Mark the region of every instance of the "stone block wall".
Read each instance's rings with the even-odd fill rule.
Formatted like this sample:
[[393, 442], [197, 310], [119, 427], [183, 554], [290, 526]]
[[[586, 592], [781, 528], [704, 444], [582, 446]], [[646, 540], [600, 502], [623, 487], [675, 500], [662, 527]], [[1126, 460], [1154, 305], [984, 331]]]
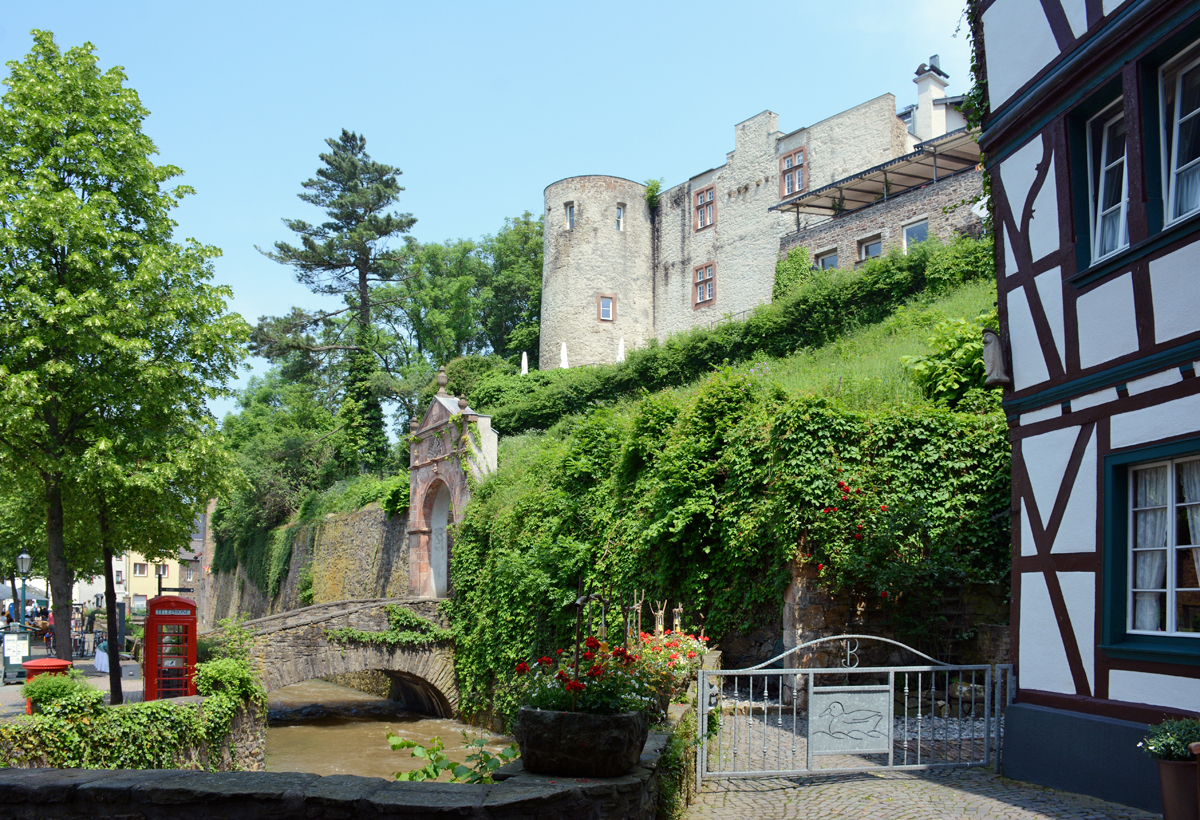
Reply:
[[213, 573], [208, 580], [211, 592], [207, 607], [201, 607], [209, 614], [201, 629], [212, 629], [220, 619], [244, 612], [255, 619], [301, 607], [299, 584], [302, 570], [311, 565], [313, 602], [317, 603], [373, 597], [386, 598], [406, 595], [408, 588], [407, 515], [389, 517], [376, 502], [354, 513], [328, 516], [322, 521], [300, 528], [294, 539], [288, 572], [276, 596], [270, 600], [248, 577], [241, 566], [233, 573]]
[[833, 250], [837, 250], [840, 269], [853, 269], [858, 258], [858, 241], [877, 234], [881, 236], [884, 254], [894, 248], [903, 248], [903, 225], [928, 218], [930, 235], [947, 241], [959, 234], [977, 236], [982, 229], [981, 220], [970, 212], [970, 200], [982, 193], [982, 176], [979, 170], [970, 170], [941, 179], [922, 188], [905, 192], [890, 199], [790, 233], [780, 241], [780, 254], [785, 255], [793, 248], [805, 246], [813, 256]]

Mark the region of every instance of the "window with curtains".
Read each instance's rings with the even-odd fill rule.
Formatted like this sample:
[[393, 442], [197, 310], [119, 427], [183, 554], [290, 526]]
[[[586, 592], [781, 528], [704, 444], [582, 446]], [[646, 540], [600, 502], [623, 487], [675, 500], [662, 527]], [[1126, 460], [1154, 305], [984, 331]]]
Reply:
[[1196, 44], [1163, 67], [1162, 74], [1161, 119], [1163, 131], [1165, 183], [1167, 206], [1166, 218], [1168, 223], [1200, 211], [1200, 44]]
[[1135, 466], [1129, 470], [1129, 586], [1126, 629], [1131, 633], [1166, 635], [1200, 635], [1200, 458], [1191, 457]]
[[1128, 188], [1126, 169], [1126, 136], [1123, 100], [1119, 100], [1088, 122], [1089, 175], [1092, 234], [1092, 260], [1099, 260], [1129, 245], [1127, 224]]

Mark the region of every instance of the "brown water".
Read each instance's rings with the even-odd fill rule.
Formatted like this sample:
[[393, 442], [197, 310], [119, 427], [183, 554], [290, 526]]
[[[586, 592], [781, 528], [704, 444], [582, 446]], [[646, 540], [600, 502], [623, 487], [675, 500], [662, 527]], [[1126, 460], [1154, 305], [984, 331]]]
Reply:
[[386, 716], [357, 716], [353, 713], [388, 708], [388, 700], [324, 681], [312, 680], [270, 692], [270, 710], [277, 715], [282, 709], [297, 710], [314, 703], [336, 713], [324, 717], [280, 723], [267, 727], [266, 766], [268, 771], [308, 772], [322, 775], [351, 774], [392, 779], [396, 772], [416, 770], [426, 764], [425, 760], [412, 757], [410, 750], [392, 751], [386, 739], [389, 731], [427, 746], [434, 736], [442, 737], [448, 758], [462, 763], [469, 752], [463, 745], [462, 731], [467, 731], [470, 738], [483, 736], [489, 739], [488, 750], [496, 752], [512, 740], [495, 736], [457, 721], [405, 714]]

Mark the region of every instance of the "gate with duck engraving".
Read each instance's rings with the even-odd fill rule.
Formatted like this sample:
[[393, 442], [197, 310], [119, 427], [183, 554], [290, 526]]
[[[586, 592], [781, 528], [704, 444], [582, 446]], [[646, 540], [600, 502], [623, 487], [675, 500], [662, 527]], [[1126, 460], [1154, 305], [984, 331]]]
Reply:
[[[697, 683], [699, 744], [697, 750], [697, 780], [758, 777], [806, 776], [870, 770], [994, 766], [999, 770], [1004, 713], [1014, 690], [1012, 665], [956, 665], [944, 663], [894, 640], [862, 635], [844, 635], [807, 642], [757, 666], [738, 670], [699, 670]], [[865, 642], [877, 642], [893, 656], [914, 658], [912, 665], [864, 666], [858, 661]], [[788, 658], [836, 654], [836, 663], [808, 668]]]

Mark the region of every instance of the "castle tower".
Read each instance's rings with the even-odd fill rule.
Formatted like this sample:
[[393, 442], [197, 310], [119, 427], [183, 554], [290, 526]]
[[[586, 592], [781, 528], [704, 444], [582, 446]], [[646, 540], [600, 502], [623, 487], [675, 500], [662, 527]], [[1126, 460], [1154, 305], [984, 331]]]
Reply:
[[557, 368], [563, 343], [571, 366], [616, 362], [622, 339], [627, 350], [641, 347], [654, 333], [651, 213], [644, 199], [645, 186], [625, 179], [608, 176], [582, 176], [561, 180], [545, 188], [544, 266], [541, 315], [540, 366], [545, 369]]

